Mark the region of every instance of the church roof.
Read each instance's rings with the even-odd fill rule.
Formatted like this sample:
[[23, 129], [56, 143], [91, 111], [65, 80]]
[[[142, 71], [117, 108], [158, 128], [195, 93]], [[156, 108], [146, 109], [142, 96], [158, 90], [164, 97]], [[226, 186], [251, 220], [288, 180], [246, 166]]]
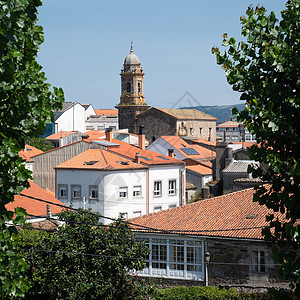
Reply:
[[176, 118], [177, 119], [193, 119], [210, 120], [214, 121], [217, 120], [216, 118], [212, 116], [195, 109], [194, 108], [190, 109], [165, 109], [152, 107]]
[[129, 55], [126, 57], [124, 61], [124, 65], [135, 65], [140, 64], [140, 62], [138, 58], [134, 53], [132, 44], [131, 47], [131, 49]]

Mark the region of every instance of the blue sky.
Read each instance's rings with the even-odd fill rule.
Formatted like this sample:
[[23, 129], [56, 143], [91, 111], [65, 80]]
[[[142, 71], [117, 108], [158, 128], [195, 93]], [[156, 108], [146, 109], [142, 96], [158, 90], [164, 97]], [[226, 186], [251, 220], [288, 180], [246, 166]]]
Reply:
[[144, 93], [146, 101], [149, 105], [164, 108], [171, 108], [188, 90], [196, 100], [185, 96], [177, 107], [191, 105], [224, 105], [241, 103], [238, 93], [233, 91], [226, 81], [225, 74], [216, 63], [215, 56], [211, 54], [211, 46], [220, 46], [222, 41], [221, 35], [226, 32], [240, 41], [240, 16], [244, 15], [249, 4], [261, 4], [269, 11], [273, 10], [278, 18], [286, 2], [281, 0], [261, 0], [257, 3], [250, 0], [217, 0], [213, 1], [193, 0], [91, 0], [80, 1], [76, 0], [44, 0], [44, 4], [39, 10], [39, 21], [44, 28], [45, 40], [39, 52], [38, 61], [43, 66], [48, 82], [57, 87], [62, 87], [65, 93], [66, 101], [78, 101], [82, 103], [91, 103], [94, 108], [112, 108], [119, 103], [120, 91], [120, 72], [124, 60], [130, 49], [130, 41], [133, 40], [135, 53], [139, 58], [145, 73], [144, 82]]

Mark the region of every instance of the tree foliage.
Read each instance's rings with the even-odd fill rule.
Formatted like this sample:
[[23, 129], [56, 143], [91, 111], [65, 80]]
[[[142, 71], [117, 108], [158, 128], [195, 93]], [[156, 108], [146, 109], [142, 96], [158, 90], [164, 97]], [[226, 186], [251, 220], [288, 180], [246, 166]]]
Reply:
[[129, 275], [129, 270], [141, 270], [146, 266], [143, 257], [150, 251], [146, 246], [135, 241], [134, 235], [125, 223], [119, 220], [109, 226], [102, 226], [98, 221], [99, 217], [95, 214], [83, 212], [63, 211], [58, 218], [66, 223], [53, 232], [35, 231], [29, 228], [21, 231], [21, 248], [30, 267], [27, 274], [31, 287], [27, 295], [34, 299], [46, 298], [51, 299], [139, 299], [144, 298], [145, 292], [141, 280]]
[[246, 12], [246, 16], [241, 17], [242, 31], [244, 41], [237, 43], [233, 37], [227, 39], [227, 34], [223, 35], [223, 45], [229, 49], [222, 54], [218, 48], [213, 48], [212, 52], [216, 55], [217, 61], [226, 72], [227, 80], [234, 90], [242, 93], [240, 99], [245, 101], [246, 109], [238, 113], [238, 118], [252, 134], [256, 135], [258, 144], [251, 147], [249, 151], [250, 158], [262, 163], [260, 167], [250, 169], [254, 177], [259, 177], [271, 183], [271, 187], [267, 190], [264, 186], [258, 187], [253, 200], [285, 215], [286, 219], [283, 223], [272, 215], [266, 217], [271, 225], [262, 232], [266, 240], [277, 244], [274, 258], [283, 264], [281, 271], [295, 282], [298, 288], [298, 294], [300, 287], [300, 261], [298, 253], [300, 239], [299, 234], [300, 202], [300, 163], [299, 159], [300, 151], [300, 124], [299, 120], [300, 110], [299, 88], [300, 84], [300, 51], [299, 47], [300, 35], [300, 0], [289, 0], [286, 4], [286, 9], [281, 12], [282, 20], [278, 20], [272, 11], [268, 16], [263, 6], [250, 6]]
[[[29, 186], [27, 180], [30, 176], [30, 172], [25, 169], [25, 162], [18, 156], [18, 152], [24, 148], [26, 139], [42, 134], [46, 123], [50, 123], [52, 115], [51, 109], [59, 109], [63, 100], [63, 93], [61, 89], [54, 88], [54, 94], [49, 90], [50, 86], [47, 82], [41, 66], [37, 63], [36, 59], [40, 44], [43, 42], [43, 30], [41, 26], [37, 26], [37, 7], [42, 4], [40, 0], [0, 0], [0, 123], [0, 246], [0, 297], [17, 297], [23, 294], [26, 287], [22, 273], [26, 267], [25, 262], [15, 252], [17, 244], [17, 232], [14, 226], [5, 225], [12, 219], [13, 214], [5, 209], [5, 205], [13, 200], [14, 196]], [[14, 223], [23, 222], [24, 210], [18, 210], [14, 213], [17, 217]]]
[[32, 146], [40, 150], [45, 152], [46, 151], [53, 149], [53, 148], [52, 144], [47, 141], [46, 138], [42, 137], [34, 137], [29, 140], [28, 141], [27, 143]]

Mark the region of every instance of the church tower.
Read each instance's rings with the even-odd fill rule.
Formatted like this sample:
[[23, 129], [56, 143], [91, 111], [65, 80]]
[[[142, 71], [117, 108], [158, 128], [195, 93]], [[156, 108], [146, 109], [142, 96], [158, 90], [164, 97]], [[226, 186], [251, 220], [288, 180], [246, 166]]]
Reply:
[[124, 62], [123, 67], [120, 74], [121, 78], [121, 90], [120, 103], [116, 107], [118, 110], [119, 125], [119, 129], [124, 129], [128, 128], [128, 132], [137, 134], [137, 129], [135, 123], [135, 119], [137, 115], [143, 112], [150, 107], [145, 102], [143, 91], [143, 77], [144, 75], [142, 67], [141, 69], [141, 64], [138, 58], [134, 53], [132, 44], [129, 55], [125, 58]]

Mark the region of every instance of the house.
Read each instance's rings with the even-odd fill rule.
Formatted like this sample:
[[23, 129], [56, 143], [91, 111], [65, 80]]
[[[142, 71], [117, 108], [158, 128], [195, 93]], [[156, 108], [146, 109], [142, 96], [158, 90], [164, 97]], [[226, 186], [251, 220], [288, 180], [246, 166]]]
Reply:
[[136, 116], [136, 126], [145, 125], [145, 130], [146, 138], [153, 142], [161, 136], [167, 136], [176, 135], [187, 138], [201, 138], [214, 141], [216, 140], [216, 118], [195, 109], [166, 109], [151, 107], [151, 108]]
[[108, 128], [110, 128], [114, 130], [118, 130], [119, 126], [118, 121], [118, 110], [114, 109], [97, 109], [99, 110], [95, 110], [95, 114], [88, 117], [85, 122], [85, 129], [88, 130], [104, 130]]
[[26, 221], [32, 223], [44, 222], [48, 217], [56, 218], [56, 215], [62, 211], [64, 204], [55, 198], [54, 194], [48, 191], [41, 188], [36, 184], [33, 181], [29, 180], [30, 187], [28, 189], [24, 189], [19, 195], [14, 195], [14, 201], [5, 205], [6, 209], [10, 211], [14, 211], [16, 207], [21, 207], [25, 209], [28, 215], [26, 218]]
[[[90, 149], [70, 159], [55, 167], [56, 194], [57, 198], [67, 205], [72, 205], [77, 208], [78, 207], [90, 208], [104, 216], [111, 218], [116, 218], [121, 214], [126, 218], [130, 218], [162, 210], [181, 205], [185, 203], [185, 165], [182, 161], [145, 149], [145, 137], [141, 133], [140, 140], [140, 148], [112, 138], [112, 131], [107, 131], [105, 140], [94, 141], [103, 148], [99, 149]], [[102, 221], [107, 222], [107, 218]]]
[[200, 189], [205, 186], [207, 182], [211, 181], [213, 179], [211, 161], [215, 157], [215, 152], [209, 149], [200, 146], [196, 144], [189, 144], [179, 136], [162, 136], [156, 140], [149, 145], [147, 149], [166, 155], [171, 151], [176, 158], [182, 160], [186, 163], [186, 170], [187, 182], [188, 182], [196, 186], [197, 189]]
[[90, 104], [80, 104], [84, 107], [85, 111], [84, 114], [84, 118], [85, 122], [90, 116], [97, 114], [96, 113], [92, 105]]
[[[138, 239], [145, 242], [149, 247], [151, 252], [147, 258], [147, 266], [143, 271], [139, 272], [139, 276], [160, 278], [161, 284], [184, 285], [202, 285], [207, 282], [211, 285], [217, 285], [233, 287], [246, 287], [264, 288], [273, 286], [280, 287], [288, 287], [286, 283], [280, 282], [277, 276], [277, 267], [271, 257], [271, 250], [264, 241], [260, 231], [268, 224], [265, 217], [268, 213], [272, 213], [282, 221], [283, 217], [279, 212], [275, 212], [253, 201], [254, 188], [252, 188], [205, 200], [128, 220]], [[210, 257], [210, 264], [205, 263], [205, 255]]]
[[46, 140], [51, 143], [51, 145], [55, 148], [61, 147], [74, 142], [78, 141], [82, 139], [82, 133], [77, 131], [61, 131], [50, 135], [46, 137]]
[[183, 160], [189, 158], [201, 161], [202, 160], [206, 161], [208, 157], [212, 159], [215, 157], [215, 151], [200, 146], [196, 144], [191, 145], [189, 144], [179, 136], [161, 136], [149, 145], [147, 149], [166, 155], [168, 155], [168, 150], [173, 148], [174, 156], [178, 159]]
[[85, 108], [78, 102], [64, 102], [63, 105], [62, 109], [59, 111], [54, 111], [54, 118], [55, 130], [56, 131], [52, 133], [56, 133], [62, 131], [75, 131], [84, 132], [85, 130], [84, 126], [85, 120]]
[[255, 135], [251, 135], [249, 131], [246, 129], [244, 129], [244, 124], [233, 121], [228, 121], [223, 123], [216, 126], [216, 135], [222, 139], [221, 141], [230, 142], [240, 142], [245, 141], [249, 142], [252, 141], [256, 141], [256, 139]]
[[89, 141], [81, 140], [76, 142], [60, 147], [50, 150], [35, 156], [34, 161], [33, 170], [32, 168], [33, 174], [34, 182], [42, 188], [50, 190], [51, 192], [55, 192], [55, 172], [54, 167], [87, 150], [88, 149], [92, 148], [96, 149], [102, 147], [95, 143]]
[[33, 170], [34, 159], [32, 158], [35, 156], [44, 153], [43, 151], [36, 148], [27, 144], [25, 144], [25, 148], [18, 153], [20, 157], [27, 161], [26, 162], [25, 166], [26, 168], [27, 169], [31, 171]]

